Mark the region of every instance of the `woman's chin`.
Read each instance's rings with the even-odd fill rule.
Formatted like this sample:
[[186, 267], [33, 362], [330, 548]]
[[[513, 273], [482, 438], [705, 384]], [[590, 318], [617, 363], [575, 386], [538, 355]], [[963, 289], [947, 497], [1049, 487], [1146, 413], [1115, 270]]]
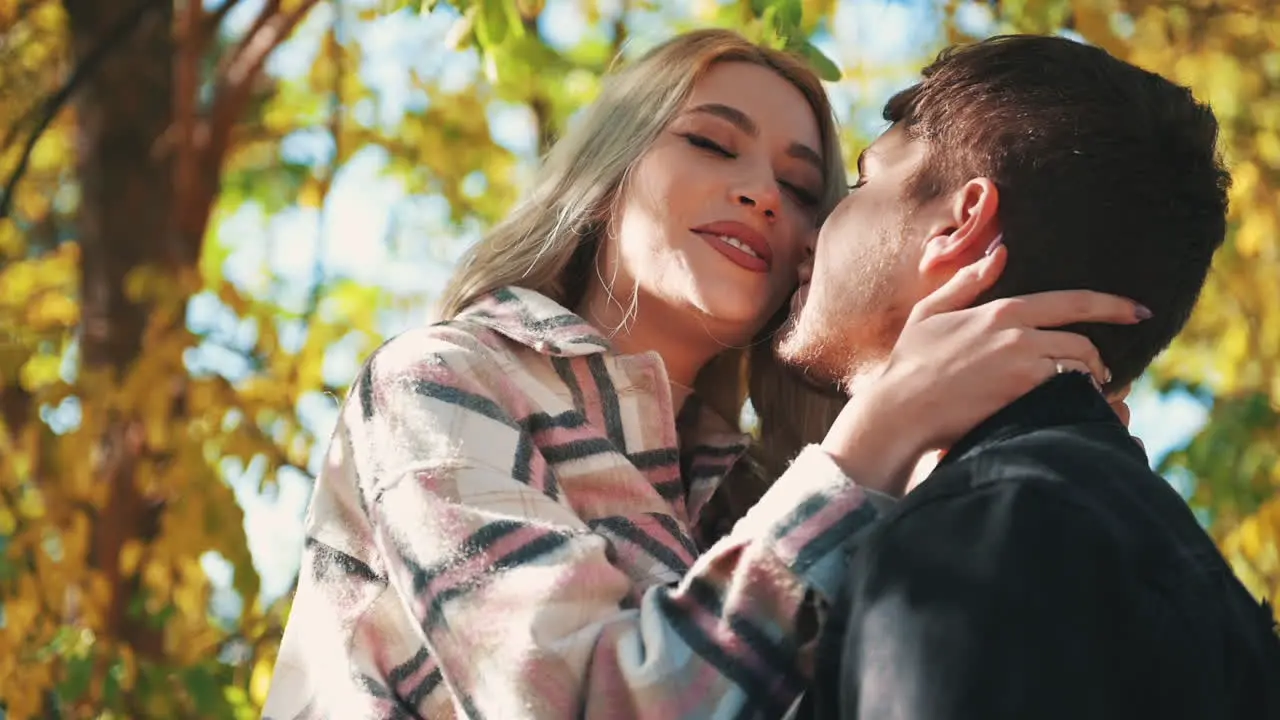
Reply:
[[692, 303], [700, 312], [704, 325], [721, 342], [734, 346], [746, 346], [768, 322], [776, 311], [778, 307], [762, 307], [758, 296], [751, 298], [737, 298], [738, 302], [734, 302], [735, 298], [723, 296], [715, 297], [704, 296], [698, 298]]

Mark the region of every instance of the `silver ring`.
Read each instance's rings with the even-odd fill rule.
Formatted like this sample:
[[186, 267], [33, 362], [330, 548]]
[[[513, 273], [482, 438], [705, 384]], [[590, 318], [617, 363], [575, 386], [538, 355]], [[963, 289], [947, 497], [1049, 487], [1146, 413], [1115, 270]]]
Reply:
[[1062, 374], [1068, 371], [1067, 369], [1060, 360], [1054, 360], [1056, 374]]

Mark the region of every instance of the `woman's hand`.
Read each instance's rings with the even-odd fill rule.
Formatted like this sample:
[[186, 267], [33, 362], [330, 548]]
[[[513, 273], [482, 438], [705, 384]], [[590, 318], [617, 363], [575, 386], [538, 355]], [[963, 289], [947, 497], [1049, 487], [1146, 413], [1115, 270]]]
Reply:
[[904, 491], [910, 471], [925, 452], [946, 449], [986, 418], [1059, 372], [1087, 371], [1099, 386], [1111, 380], [1095, 346], [1081, 334], [1046, 329], [1084, 322], [1134, 324], [1150, 316], [1150, 311], [1126, 298], [1083, 290], [1049, 292], [992, 301], [975, 307], [968, 307], [993, 283], [1005, 266], [1008, 251], [1000, 245], [993, 252], [962, 271], [915, 306], [883, 371], [851, 388], [851, 400], [835, 421], [822, 445], [850, 476], [866, 487], [899, 496]]

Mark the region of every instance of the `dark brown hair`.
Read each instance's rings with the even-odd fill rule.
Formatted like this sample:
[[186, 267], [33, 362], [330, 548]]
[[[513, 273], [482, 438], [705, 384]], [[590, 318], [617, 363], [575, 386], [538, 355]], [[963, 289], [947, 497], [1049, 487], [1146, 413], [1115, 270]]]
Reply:
[[1056, 289], [1085, 288], [1128, 296], [1152, 309], [1154, 317], [1136, 326], [1081, 326], [1076, 328], [1096, 344], [1113, 373], [1113, 387], [1136, 379], [1184, 326], [1204, 284], [1213, 254], [1225, 238], [1229, 178], [1217, 151], [1218, 123], [1210, 108], [1196, 100], [1188, 89], [1118, 59], [1097, 48], [1053, 36], [1003, 36], [944, 51], [924, 70], [922, 81], [892, 97], [884, 108], [884, 119], [901, 125], [909, 137], [929, 143], [924, 162], [907, 189], [909, 199], [922, 203], [957, 188], [973, 177], [989, 177], [1000, 191], [998, 215], [1010, 255], [1006, 270], [987, 299]]

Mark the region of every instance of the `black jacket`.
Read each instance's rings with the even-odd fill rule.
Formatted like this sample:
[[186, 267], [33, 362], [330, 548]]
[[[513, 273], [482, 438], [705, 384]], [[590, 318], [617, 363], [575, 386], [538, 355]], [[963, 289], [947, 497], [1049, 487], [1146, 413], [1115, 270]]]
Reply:
[[799, 716], [853, 720], [1182, 720], [1280, 719], [1280, 644], [1268, 608], [1251, 598], [1177, 493], [1156, 473], [1102, 398], [1081, 374], [1057, 377], [999, 412], [962, 440], [920, 487], [907, 497], [853, 550], [845, 595], [835, 604], [819, 654], [818, 677]]

